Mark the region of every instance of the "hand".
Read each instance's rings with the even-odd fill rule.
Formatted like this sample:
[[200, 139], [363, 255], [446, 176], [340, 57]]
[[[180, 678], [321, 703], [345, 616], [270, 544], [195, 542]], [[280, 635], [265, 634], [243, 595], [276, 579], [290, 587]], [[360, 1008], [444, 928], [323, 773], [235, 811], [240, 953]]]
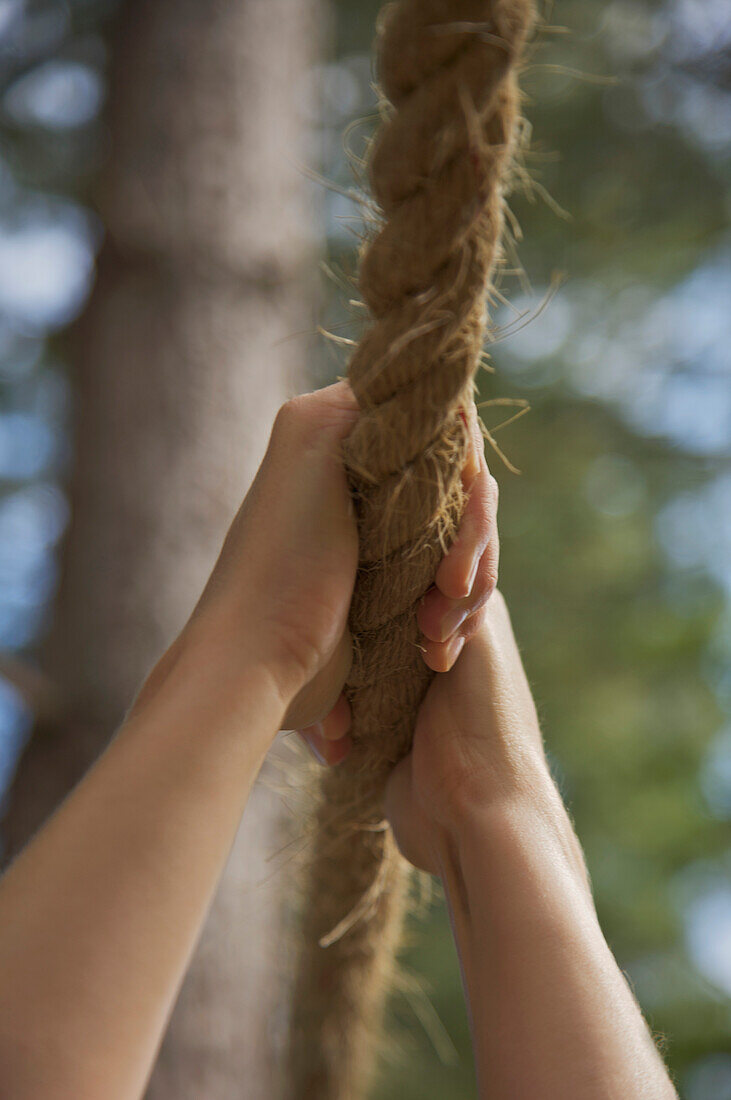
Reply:
[[357, 404], [348, 383], [343, 382], [294, 399], [280, 408], [263, 462], [225, 540], [218, 562], [186, 629], [149, 678], [137, 705], [160, 683], [182, 649], [192, 648], [208, 667], [227, 672], [227, 682], [237, 683], [246, 668], [270, 675], [288, 711], [282, 723], [288, 728], [307, 724], [331, 710], [339, 695], [351, 664], [351, 641], [346, 627], [357, 563], [357, 529], [341, 455], [342, 443], [358, 416]]
[[[484, 455], [484, 446], [475, 409], [473, 405], [464, 415], [468, 418], [472, 437], [472, 445], [461, 477], [468, 499], [458, 535], [437, 569], [434, 586], [425, 594], [418, 611], [418, 621], [423, 634], [423, 656], [428, 666], [438, 672], [446, 672], [454, 665], [465, 642], [477, 632], [484, 616], [486, 603], [496, 584], [499, 550], [497, 532], [497, 484], [489, 473]], [[350, 710], [344, 696], [340, 696], [334, 708], [315, 724], [299, 730], [322, 763], [337, 764], [348, 754], [350, 743], [347, 734], [350, 723]]]
[[412, 752], [391, 772], [386, 793], [386, 811], [401, 852], [417, 867], [440, 875], [442, 855], [452, 838], [458, 837], [464, 823], [486, 811], [526, 798], [559, 808], [560, 802], [547, 766], [535, 707], [516, 644], [505, 602], [498, 591], [489, 602], [477, 628], [451, 671], [434, 679], [418, 715]]

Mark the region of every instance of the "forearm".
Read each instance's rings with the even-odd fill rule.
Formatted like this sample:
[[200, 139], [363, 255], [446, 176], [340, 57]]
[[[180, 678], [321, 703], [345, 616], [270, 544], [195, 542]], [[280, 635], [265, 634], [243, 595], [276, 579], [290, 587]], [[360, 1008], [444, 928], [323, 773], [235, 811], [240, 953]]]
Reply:
[[105, 1096], [109, 1100], [133, 1100], [141, 1095], [163, 1030], [236, 831], [252, 783], [284, 711], [275, 689], [258, 667], [236, 678], [200, 653], [184, 651], [176, 660], [167, 660], [103, 757], [5, 875], [0, 888], [0, 1076], [14, 1100], [43, 1095], [49, 1100]]
[[473, 813], [454, 840], [444, 847], [443, 872], [471, 1015], [481, 1097], [554, 1100], [580, 1095], [583, 1100], [669, 1100], [676, 1096], [631, 992], [608, 947], [600, 929], [576, 841], [565, 811], [547, 776], [538, 793]]

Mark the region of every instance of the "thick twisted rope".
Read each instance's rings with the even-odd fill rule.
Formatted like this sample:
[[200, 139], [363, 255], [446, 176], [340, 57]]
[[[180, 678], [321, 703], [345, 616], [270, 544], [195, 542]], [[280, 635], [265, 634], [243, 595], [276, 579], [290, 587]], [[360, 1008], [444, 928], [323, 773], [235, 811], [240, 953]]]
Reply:
[[410, 750], [415, 716], [432, 677], [420, 654], [415, 609], [459, 523], [464, 503], [460, 477], [468, 445], [468, 432], [460, 410], [470, 403], [485, 330], [485, 299], [502, 229], [503, 185], [518, 119], [516, 70], [532, 16], [532, 0], [402, 0], [386, 12], [379, 44], [379, 78], [390, 105], [372, 147], [369, 164], [371, 188], [385, 219], [361, 257], [360, 291], [373, 319], [350, 363], [348, 376], [363, 413], [346, 443], [345, 459], [359, 524], [360, 562], [350, 618], [356, 653], [347, 688], [353, 714], [353, 750], [347, 761], [323, 777], [304, 921], [305, 944], [297, 983], [292, 1031], [292, 1095], [298, 1100], [352, 1100], [362, 1092], [398, 942], [407, 889], [407, 872], [383, 818], [382, 799], [387, 773]]

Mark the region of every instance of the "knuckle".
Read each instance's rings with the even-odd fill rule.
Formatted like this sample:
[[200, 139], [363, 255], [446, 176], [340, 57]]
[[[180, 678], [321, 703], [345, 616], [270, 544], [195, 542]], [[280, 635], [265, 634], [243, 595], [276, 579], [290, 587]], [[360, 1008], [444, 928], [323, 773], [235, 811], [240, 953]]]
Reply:
[[275, 420], [274, 431], [275, 435], [319, 442], [322, 432], [334, 432], [339, 436], [346, 434], [357, 417], [359, 409], [350, 389], [339, 391], [336, 395], [330, 392], [331, 388], [295, 396], [280, 407]]
[[485, 617], [485, 608], [481, 606], [468, 618], [464, 625], [462, 632], [467, 642], [479, 631]]
[[482, 604], [493, 594], [496, 589], [498, 580], [498, 568], [497, 561], [492, 559], [489, 555], [485, 555], [477, 576], [475, 587], [478, 605]]
[[498, 580], [498, 566], [497, 561], [495, 561], [490, 563], [490, 564], [486, 571], [485, 586], [488, 596], [494, 592], [497, 586]]
[[278, 437], [291, 435], [301, 425], [303, 418], [303, 400], [299, 395], [289, 400], [281, 406], [277, 413], [274, 424], [273, 435]]
[[476, 523], [476, 537], [482, 546], [486, 545], [494, 525], [494, 509], [488, 497], [482, 503], [477, 514]]
[[489, 474], [480, 478], [475, 497], [473, 499], [473, 513], [477, 515], [480, 526], [482, 530], [492, 524], [497, 510], [497, 499], [498, 495], [497, 482]]
[[507, 612], [507, 605], [501, 590], [497, 587], [493, 594], [492, 603], [499, 608], [501, 612]]

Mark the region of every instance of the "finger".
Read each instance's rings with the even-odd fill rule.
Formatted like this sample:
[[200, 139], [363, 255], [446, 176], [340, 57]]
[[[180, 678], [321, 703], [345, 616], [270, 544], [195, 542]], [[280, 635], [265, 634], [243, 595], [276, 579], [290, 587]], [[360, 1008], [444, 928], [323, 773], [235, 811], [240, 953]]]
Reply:
[[435, 672], [443, 673], [448, 672], [453, 668], [466, 642], [478, 632], [487, 614], [487, 608], [484, 604], [465, 620], [457, 633], [453, 635], [445, 642], [434, 642], [426, 638], [422, 639], [422, 654], [426, 664]]
[[460, 633], [456, 633], [445, 642], [434, 642], [428, 639], [422, 639], [422, 652], [423, 658], [428, 667], [437, 673], [449, 672], [456, 662], [465, 644], [465, 637]]
[[318, 390], [313, 391], [308, 395], [329, 403], [334, 406], [341, 407], [349, 411], [359, 411], [359, 406], [349, 381], [345, 378]]
[[472, 482], [466, 507], [454, 542], [440, 564], [435, 577], [436, 587], [447, 597], [454, 600], [467, 598], [473, 587], [480, 561], [490, 540], [496, 536], [498, 492], [496, 480], [489, 473], [484, 455], [481, 454], [478, 473]]
[[337, 740], [349, 732], [352, 718], [350, 705], [344, 693], [341, 693], [332, 709], [316, 724], [325, 740]]
[[342, 380], [324, 388], [300, 395], [288, 403], [299, 416], [304, 429], [315, 428], [321, 434], [323, 429], [333, 429], [336, 436], [345, 437], [352, 428], [359, 414], [358, 402], [348, 381]]
[[484, 456], [484, 442], [479, 425], [476, 406], [472, 402], [466, 409], [460, 409], [460, 414], [469, 432], [470, 438], [470, 444], [464, 465], [460, 474], [463, 487], [467, 492], [479, 471], [480, 465], [480, 456]]
[[457, 631], [472, 614], [485, 604], [495, 590], [497, 583], [499, 555], [499, 543], [496, 527], [493, 536], [489, 541], [479, 561], [469, 596], [459, 600], [448, 599], [437, 587], [431, 588], [424, 596], [417, 610], [417, 622], [426, 639], [436, 642], [445, 642]]
[[417, 610], [417, 621], [421, 631], [428, 640], [436, 642], [445, 642], [462, 627], [466, 620], [487, 602], [497, 586], [497, 566], [499, 551], [499, 545], [496, 539], [488, 545], [480, 560], [470, 595], [462, 600], [450, 600], [435, 588], [429, 589]]
[[[475, 586], [474, 600], [466, 601], [469, 605], [466, 610], [459, 608], [459, 621], [456, 626], [450, 616], [454, 614], [454, 609], [448, 611], [440, 620], [432, 608], [425, 605], [419, 609], [417, 618], [423, 633], [422, 644], [423, 657], [428, 667], [437, 672], [447, 672], [454, 666], [465, 642], [479, 629], [487, 602], [495, 590], [497, 581], [499, 545], [496, 539], [488, 547], [481, 561]], [[425, 626], [433, 630], [432, 634], [427, 633]], [[428, 621], [429, 613], [434, 616]], [[442, 595], [437, 593], [434, 600]]]
[[351, 740], [347, 735], [350, 728], [352, 718], [350, 705], [342, 692], [332, 709], [319, 721], [298, 731], [301, 736], [320, 763], [328, 765], [337, 765], [347, 756], [352, 746]]
[[335, 740], [326, 738], [321, 732], [318, 724], [298, 732], [310, 749], [317, 760], [324, 765], [335, 766], [343, 761], [349, 753], [352, 746], [351, 739], [347, 734]]

